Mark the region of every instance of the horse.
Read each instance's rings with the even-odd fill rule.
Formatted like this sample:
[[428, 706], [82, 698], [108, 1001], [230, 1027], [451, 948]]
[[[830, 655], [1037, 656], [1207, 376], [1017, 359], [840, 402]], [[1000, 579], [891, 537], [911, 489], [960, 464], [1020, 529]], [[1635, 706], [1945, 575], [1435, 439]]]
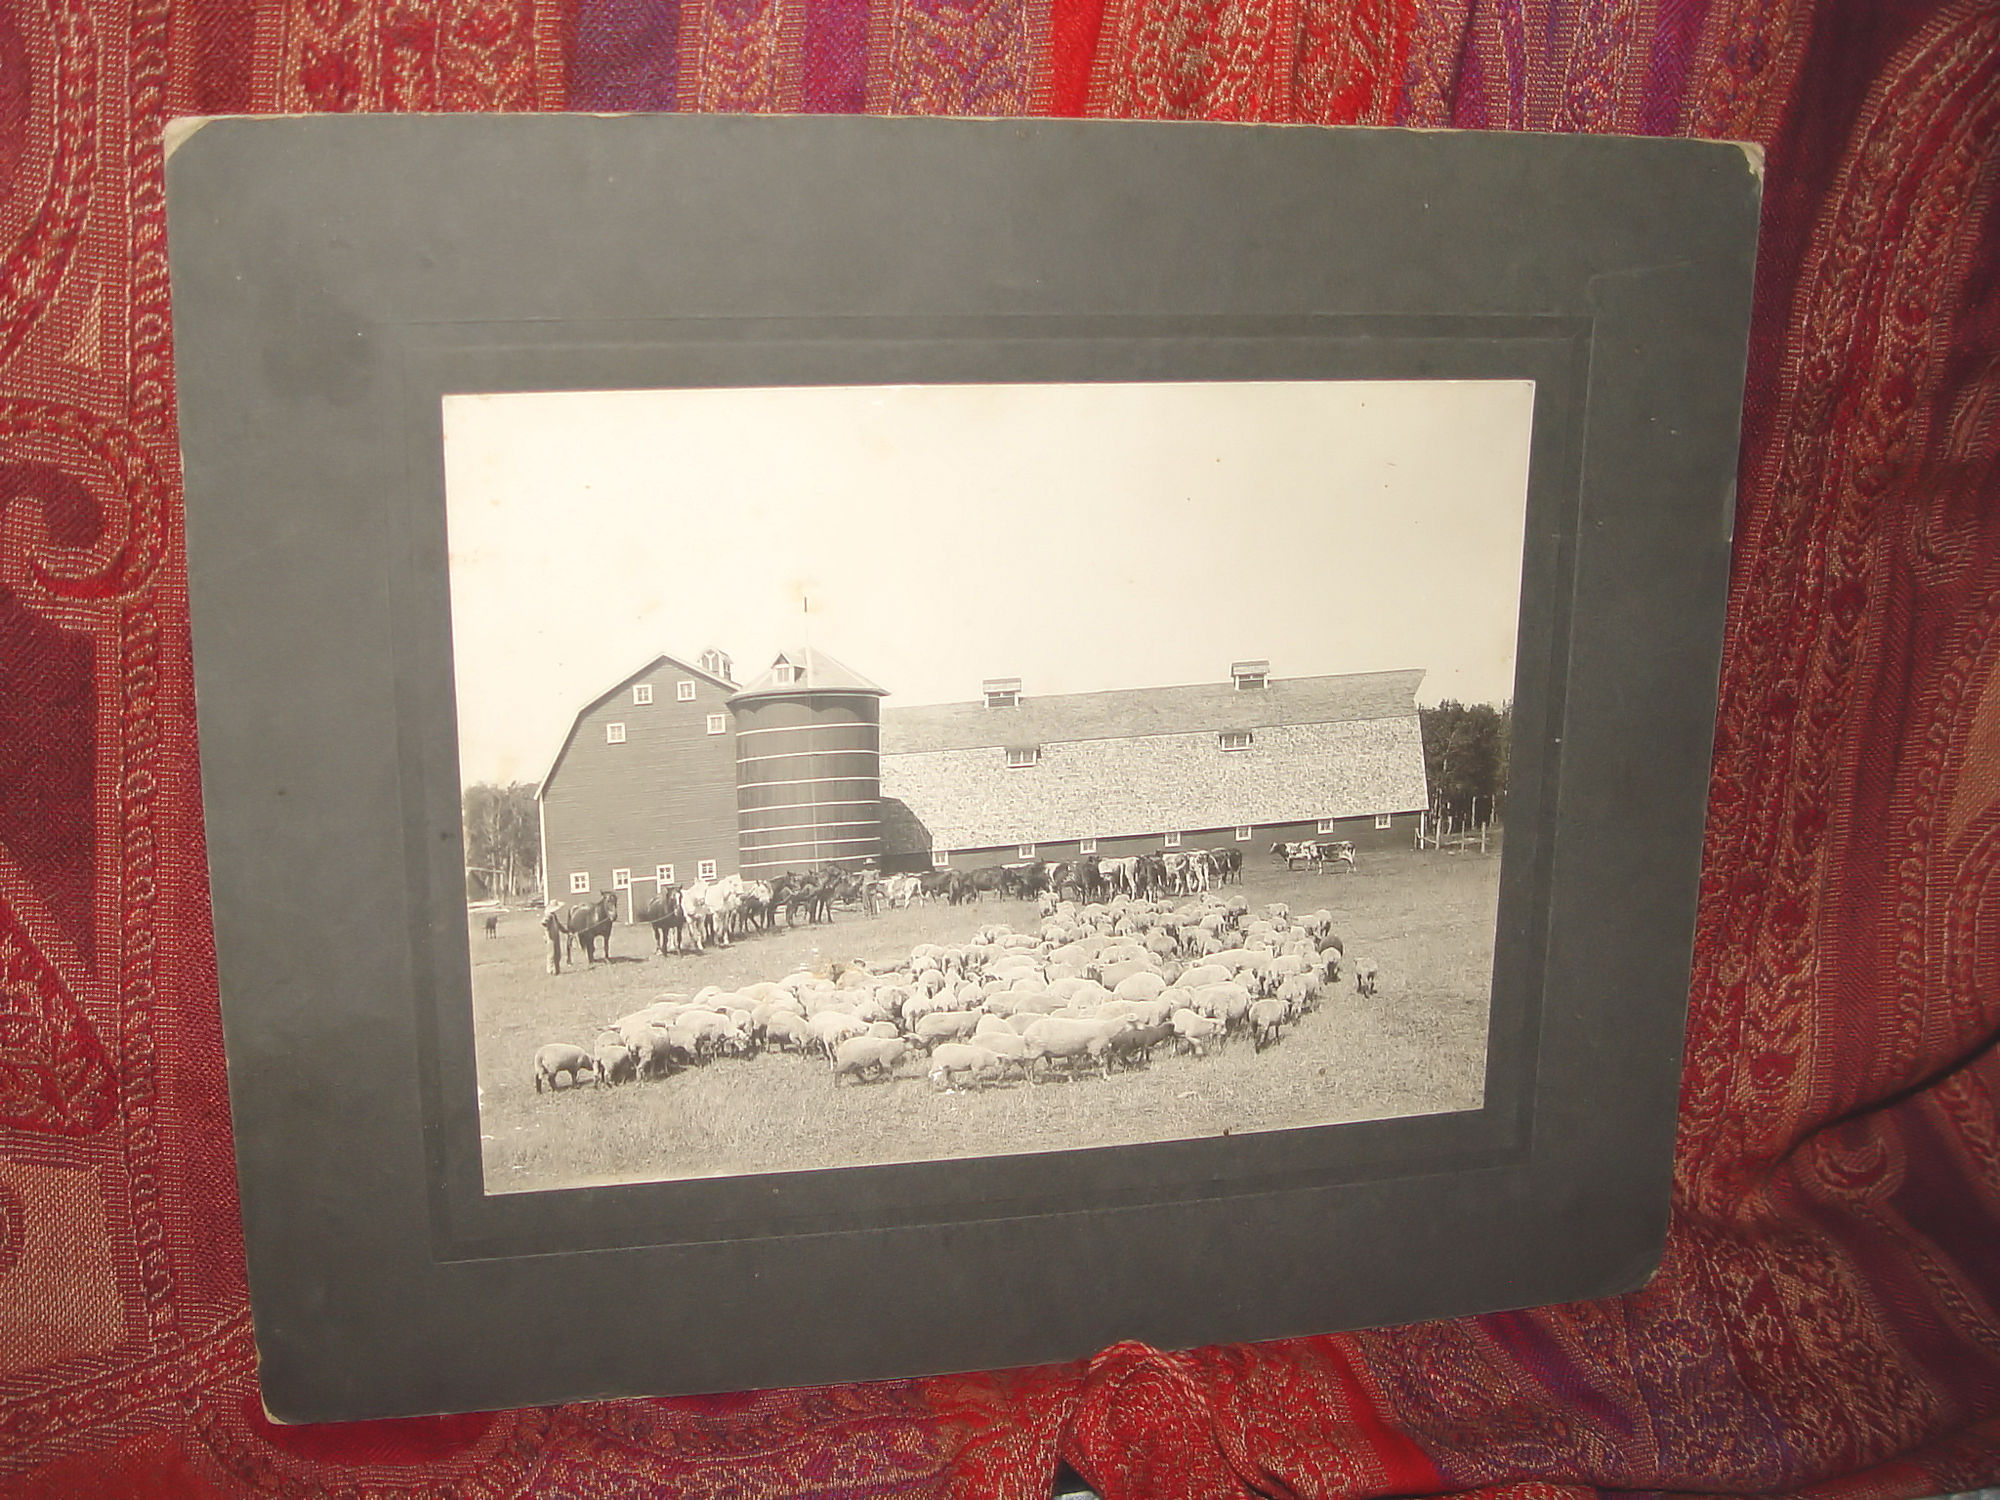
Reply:
[[[662, 956], [666, 956], [668, 934], [672, 935], [674, 952], [678, 954], [686, 951], [688, 923], [682, 900], [681, 888], [675, 884], [661, 887], [660, 894], [635, 912], [633, 921], [651, 924], [657, 949]], [[695, 951], [702, 951], [698, 933], [695, 938]]]
[[615, 892], [605, 891], [592, 903], [573, 905], [552, 913], [564, 936], [565, 956], [573, 962], [574, 945], [580, 941], [585, 951], [587, 965], [598, 961], [594, 946], [600, 937], [603, 943], [603, 959], [608, 962], [610, 958], [609, 946], [611, 930], [615, 922], [617, 901]]

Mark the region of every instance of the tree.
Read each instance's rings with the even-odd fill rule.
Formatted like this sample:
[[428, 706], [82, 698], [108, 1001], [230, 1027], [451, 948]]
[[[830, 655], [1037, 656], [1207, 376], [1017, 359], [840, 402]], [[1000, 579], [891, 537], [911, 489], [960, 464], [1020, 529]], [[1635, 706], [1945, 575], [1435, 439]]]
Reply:
[[480, 782], [463, 790], [462, 815], [469, 892], [507, 899], [539, 889], [540, 838], [535, 785], [516, 782], [503, 786]]
[[1511, 734], [1511, 703], [1466, 705], [1449, 699], [1419, 712], [1432, 811], [1461, 822], [1500, 818], [1504, 810]]

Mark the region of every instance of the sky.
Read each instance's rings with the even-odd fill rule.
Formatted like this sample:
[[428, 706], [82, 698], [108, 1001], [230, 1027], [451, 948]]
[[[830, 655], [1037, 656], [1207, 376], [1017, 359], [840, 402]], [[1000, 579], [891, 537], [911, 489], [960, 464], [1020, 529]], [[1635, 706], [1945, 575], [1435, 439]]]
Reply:
[[1519, 380], [842, 387], [449, 395], [443, 409], [454, 656], [463, 782], [540, 780], [578, 709], [662, 652], [690, 661], [709, 645], [731, 654], [739, 682], [757, 677], [779, 650], [806, 641], [890, 691], [889, 706], [975, 699], [985, 677], [1021, 677], [1024, 696], [1227, 680], [1231, 661], [1269, 658], [1273, 678], [1420, 667], [1428, 671], [1418, 700], [1502, 701], [1512, 696], [1533, 385]]

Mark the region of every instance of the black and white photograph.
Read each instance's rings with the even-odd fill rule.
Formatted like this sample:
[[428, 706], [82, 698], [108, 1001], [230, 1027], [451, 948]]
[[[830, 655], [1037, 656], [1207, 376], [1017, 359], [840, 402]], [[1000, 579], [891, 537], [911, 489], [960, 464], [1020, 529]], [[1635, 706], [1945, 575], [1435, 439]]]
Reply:
[[700, 388], [448, 395], [442, 403], [452, 636], [484, 1190], [493, 1193], [1080, 1149], [1478, 1110], [1485, 1080], [1535, 387], [1524, 379]]

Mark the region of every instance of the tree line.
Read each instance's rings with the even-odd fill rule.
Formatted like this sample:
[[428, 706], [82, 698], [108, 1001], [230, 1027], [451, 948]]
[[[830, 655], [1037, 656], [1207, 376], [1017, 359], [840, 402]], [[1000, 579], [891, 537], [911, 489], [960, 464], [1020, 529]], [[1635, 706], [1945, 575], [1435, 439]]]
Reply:
[[513, 783], [504, 786], [479, 782], [462, 791], [462, 809], [468, 898], [473, 899], [511, 899], [540, 893], [540, 837], [535, 784]]
[[1503, 820], [1507, 787], [1512, 703], [1467, 705], [1449, 698], [1419, 712], [1432, 812], [1461, 824]]

